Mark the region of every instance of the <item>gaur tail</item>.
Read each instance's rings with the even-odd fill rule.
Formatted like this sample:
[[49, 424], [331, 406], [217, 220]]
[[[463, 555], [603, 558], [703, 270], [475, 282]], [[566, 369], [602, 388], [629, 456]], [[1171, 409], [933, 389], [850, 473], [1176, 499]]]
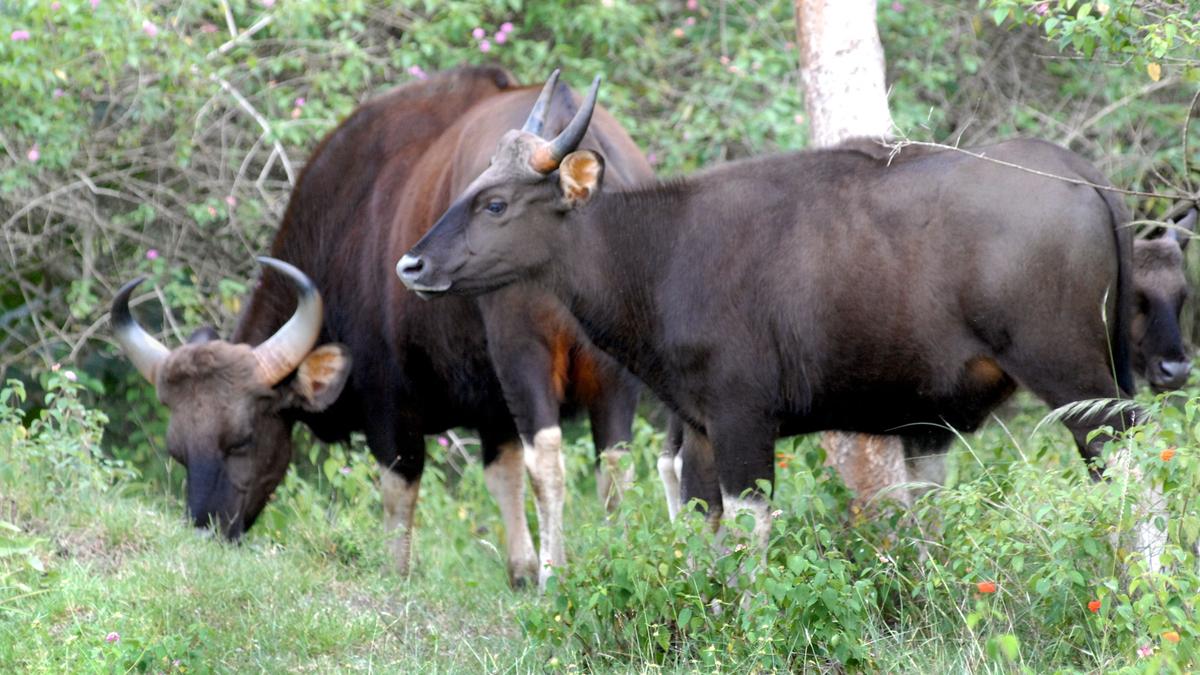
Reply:
[[[1118, 257], [1118, 273], [1116, 289], [1117, 298], [1115, 315], [1111, 321], [1110, 339], [1112, 347], [1113, 366], [1118, 386], [1124, 396], [1133, 397], [1135, 390], [1135, 385], [1132, 361], [1131, 317], [1135, 302], [1133, 286], [1132, 253], [1134, 233], [1130, 226], [1131, 216], [1120, 195], [1112, 190], [1096, 189], [1108, 207], [1112, 223], [1112, 229]], [[1100, 179], [1097, 184], [1107, 185], [1107, 181]]]

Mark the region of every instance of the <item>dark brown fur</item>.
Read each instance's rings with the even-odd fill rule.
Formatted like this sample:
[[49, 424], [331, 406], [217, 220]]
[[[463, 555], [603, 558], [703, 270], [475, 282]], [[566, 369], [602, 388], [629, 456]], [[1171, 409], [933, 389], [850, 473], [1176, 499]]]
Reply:
[[[728, 164], [681, 180], [633, 191], [599, 194], [583, 205], [568, 204], [556, 174], [488, 188], [522, 206], [505, 219], [491, 219], [460, 207], [477, 197], [465, 193], [408, 255], [409, 285], [475, 294], [518, 279], [540, 279], [568, 305], [591, 339], [642, 379], [711, 450], [722, 493], [735, 495], [773, 477], [772, 449], [775, 437], [830, 429], [902, 434], [933, 446], [945, 442], [949, 427], [970, 432], [1020, 383], [1054, 406], [1130, 393], [1131, 239], [1126, 208], [1112, 192], [1041, 176], [958, 153], [921, 153], [889, 162], [858, 149], [836, 149], [773, 156]], [[1016, 141], [980, 149], [986, 156], [1104, 186], [1100, 173], [1072, 152], [1042, 141]], [[1105, 414], [1067, 420], [1085, 457], [1096, 457], [1099, 444], [1085, 442], [1091, 428], [1124, 420]], [[997, 363], [1004, 376], [975, 370], [968, 366], [982, 358]]]
[[[189, 509], [199, 526], [215, 518], [232, 537], [250, 526], [286, 470], [291, 451], [290, 424], [300, 420], [326, 441], [346, 440], [352, 431], [363, 430], [375, 459], [411, 482], [420, 478], [425, 458], [424, 435], [460, 425], [479, 430], [486, 464], [495, 457], [498, 446], [557, 423], [561, 411], [584, 407], [591, 414], [597, 450], [628, 442], [637, 393], [637, 381], [608, 358], [591, 348], [553, 296], [530, 288], [516, 288], [479, 300], [461, 298], [436, 305], [424, 304], [397, 282], [390, 269], [398, 256], [420, 238], [463, 185], [487, 165], [486, 151], [511, 124], [520, 124], [538, 91], [511, 87], [511, 76], [497, 68], [466, 68], [402, 87], [364, 104], [318, 145], [297, 184], [270, 254], [295, 265], [311, 278], [324, 298], [324, 322], [318, 343], [341, 343], [354, 357], [345, 391], [327, 408], [299, 404], [287, 391], [295, 377], [271, 391], [246, 390], [245, 353], [279, 329], [295, 308], [294, 292], [284, 277], [268, 271], [249, 299], [230, 342], [200, 340], [173, 352], [159, 391], [172, 410], [171, 452], [189, 466]], [[618, 123], [601, 111], [585, 145], [610, 154], [619, 168], [615, 185], [629, 185], [651, 178], [649, 166]], [[575, 111], [568, 91], [548, 113], [547, 130], [557, 131]], [[251, 436], [250, 460], [240, 460], [229, 444], [237, 435]], [[237, 485], [250, 490], [239, 498]]]

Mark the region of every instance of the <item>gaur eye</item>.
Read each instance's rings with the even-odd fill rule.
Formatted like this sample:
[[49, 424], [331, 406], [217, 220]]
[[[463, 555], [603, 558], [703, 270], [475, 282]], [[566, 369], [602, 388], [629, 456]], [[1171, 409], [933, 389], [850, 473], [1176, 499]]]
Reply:
[[490, 200], [485, 207], [488, 212], [494, 215], [500, 215], [506, 210], [507, 204], [503, 201], [498, 199]]

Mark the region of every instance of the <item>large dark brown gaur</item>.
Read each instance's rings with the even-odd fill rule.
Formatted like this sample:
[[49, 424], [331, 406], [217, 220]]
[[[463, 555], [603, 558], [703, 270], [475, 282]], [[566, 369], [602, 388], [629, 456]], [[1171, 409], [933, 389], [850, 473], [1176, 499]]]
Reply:
[[[564, 563], [560, 415], [580, 408], [589, 414], [596, 446], [614, 466], [630, 434], [639, 385], [627, 372], [589, 345], [555, 297], [533, 286], [514, 287], [485, 298], [426, 304], [398, 284], [390, 271], [397, 257], [419, 239], [470, 180], [488, 165], [489, 151], [505, 131], [524, 122], [529, 134], [600, 150], [613, 159], [613, 186], [630, 186], [653, 177], [649, 165], [617, 121], [600, 110], [590, 128], [569, 127], [578, 101], [565, 86], [517, 88], [508, 72], [492, 67], [464, 68], [404, 86], [364, 104], [319, 144], [299, 179], [272, 247], [268, 267], [228, 342], [206, 333], [172, 352], [138, 328], [127, 310], [130, 286], [117, 295], [112, 312], [119, 342], [171, 410], [168, 448], [188, 468], [188, 510], [198, 527], [215, 521], [226, 535], [236, 537], [252, 524], [290, 463], [292, 424], [302, 421], [326, 441], [342, 440], [361, 429], [380, 467], [386, 522], [399, 570], [408, 571], [413, 515], [425, 458], [424, 435], [461, 425], [479, 430], [488, 488], [499, 502], [505, 525], [510, 580], [515, 584], [548, 577], [550, 566]], [[525, 516], [523, 480], [529, 470], [539, 519], [540, 552], [535, 552]], [[610, 471], [598, 471], [600, 491], [611, 496]], [[297, 318], [280, 328], [294, 311], [294, 288], [301, 292]]]
[[[1189, 292], [1184, 266], [1184, 251], [1196, 226], [1198, 210], [1192, 205], [1169, 227], [1155, 228], [1144, 237], [1136, 239], [1133, 246], [1134, 312], [1131, 328], [1132, 333], [1134, 370], [1156, 393], [1176, 389], [1185, 384], [1191, 365], [1179, 322], [1181, 310]], [[866, 508], [881, 494], [902, 504], [911, 504], [913, 496], [907, 485], [912, 482], [935, 484], [944, 479], [944, 467], [941, 453], [919, 454], [906, 458], [901, 438], [831, 431], [823, 434], [821, 441], [829, 464], [837, 469], [847, 486], [854, 492], [856, 505]], [[668, 438], [680, 439], [666, 445], [660, 464], [673, 468], [681, 439], [681, 429]], [[675, 474], [663, 473], [663, 479], [669, 490], [679, 482]], [[678, 504], [669, 503], [672, 514], [678, 509]]]
[[[535, 281], [552, 292], [571, 310], [591, 339], [639, 377], [684, 422], [684, 494], [753, 512], [765, 539], [768, 510], [756, 483], [774, 478], [773, 448], [776, 437], [832, 429], [905, 435], [913, 441], [936, 447], [955, 429], [971, 431], [1021, 383], [1052, 406], [1127, 395], [1133, 388], [1129, 324], [1132, 312], [1131, 237], [1126, 209], [1099, 172], [1078, 156], [1049, 142], [1015, 141], [979, 149], [980, 153], [1068, 179], [1058, 180], [959, 153], [929, 153], [890, 162], [852, 148], [791, 153], [729, 163], [691, 176], [634, 190], [602, 191], [606, 162], [595, 150], [574, 150], [552, 168], [532, 161], [546, 141], [514, 129], [499, 142], [492, 167], [457, 198], [435, 226], [396, 265], [404, 284], [428, 295], [485, 293], [518, 280]], [[1092, 429], [1129, 422], [1111, 405], [1065, 418], [1085, 458], [1097, 458], [1103, 438], [1086, 439]]]

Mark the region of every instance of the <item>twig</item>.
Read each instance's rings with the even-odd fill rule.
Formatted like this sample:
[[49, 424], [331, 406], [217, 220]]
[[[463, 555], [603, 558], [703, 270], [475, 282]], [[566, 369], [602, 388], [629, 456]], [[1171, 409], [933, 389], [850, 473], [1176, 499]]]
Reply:
[[205, 58], [210, 59], [214, 58], [219, 55], [223, 55], [227, 53], [239, 44], [248, 39], [273, 22], [274, 14], [268, 14], [257, 21], [249, 28], [239, 34], [235, 33], [234, 37], [222, 44], [215, 50], [207, 54]]
[[1176, 84], [1177, 80], [1173, 78], [1165, 78], [1143, 87], [1138, 91], [1125, 96], [1103, 107], [1079, 125], [1071, 130], [1061, 142], [1062, 145], [1068, 145], [1077, 138], [1085, 131], [1105, 117], [1124, 106], [1130, 101], [1142, 97], [1166, 87]]
[[1189, 162], [1189, 127], [1198, 102], [1200, 99], [1200, 89], [1198, 89], [1189, 105], [1182, 132], [1183, 168], [1183, 178], [1190, 192], [1197, 193], [1197, 190], [1191, 180]]
[[[260, 113], [254, 107], [236, 88], [226, 80], [213, 73], [209, 78], [219, 84], [221, 88], [231, 95], [241, 108], [249, 114], [259, 125], [265, 135], [270, 136], [274, 135], [269, 121]], [[272, 139], [273, 147], [283, 165], [290, 186], [295, 186], [295, 177], [293, 168], [285, 150], [278, 139]]]
[[911, 145], [955, 151], [972, 157], [1029, 173], [1087, 187], [1134, 196], [1169, 199], [1173, 201], [1194, 199], [1193, 197], [1179, 193], [1156, 193], [1124, 189], [1094, 183], [1081, 179], [1068, 177], [1041, 171], [1003, 160], [989, 157], [984, 154], [954, 146], [933, 142], [915, 141], [904, 139], [891, 142], [882, 142], [884, 146], [901, 149]]

